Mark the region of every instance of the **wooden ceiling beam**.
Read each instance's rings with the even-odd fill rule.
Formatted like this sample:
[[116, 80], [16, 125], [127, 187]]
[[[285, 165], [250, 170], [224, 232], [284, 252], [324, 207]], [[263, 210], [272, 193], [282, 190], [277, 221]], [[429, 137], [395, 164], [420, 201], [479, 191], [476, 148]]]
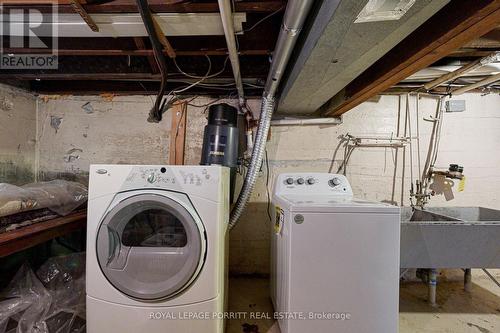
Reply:
[[[153, 56], [153, 50], [149, 49], [142, 49], [132, 50], [106, 49], [59, 49], [57, 52], [59, 56]], [[177, 56], [203, 56], [207, 55], [212, 56], [224, 56], [228, 54], [227, 49], [216, 49], [212, 50], [175, 50]], [[6, 48], [2, 50], [4, 54], [39, 54], [52, 53], [46, 50], [42, 49], [18, 48], [15, 49], [11, 48]], [[267, 56], [271, 54], [271, 50], [260, 49], [256, 50], [240, 50], [238, 55], [247, 56]], [[163, 53], [167, 54], [166, 49]]]
[[115, 81], [134, 81], [138, 80], [151, 81], [161, 81], [161, 75], [149, 73], [0, 73], [0, 80], [11, 79], [22, 81], [42, 80], [47, 81], [72, 81], [76, 80], [81, 81], [81, 80], [90, 81], [108, 80]]
[[[105, 73], [42, 73], [8, 73], [2, 72], [0, 75], [0, 80], [8, 80], [31, 81], [35, 80], [50, 81], [97, 81], [101, 80], [118, 81], [134, 81], [138, 80], [143, 81], [161, 81], [161, 75], [149, 73], [139, 72], [115, 73], [111, 72]], [[194, 82], [197, 80], [195, 79], [186, 77], [179, 73], [169, 73], [169, 80], [174, 83], [179, 83], [179, 81]], [[219, 83], [225, 84], [231, 82], [232, 76], [219, 76], [216, 78], [208, 79], [203, 83], [208, 83], [216, 85]], [[254, 79], [244, 80], [245, 83], [254, 83], [255, 85], [256, 80], [264, 79], [264, 77], [259, 77]]]
[[[219, 10], [217, 1], [211, 2], [191, 2], [172, 4], [167, 3], [165, 0], [148, 0], [152, 12], [160, 13], [197, 13], [218, 12]], [[103, 13], [136, 13], [138, 12], [135, 0], [116, 0], [110, 2], [99, 4], [82, 4], [84, 9], [90, 14]], [[262, 13], [273, 12], [285, 7], [287, 1], [283, 0], [269, 0], [265, 1], [253, 1], [235, 2], [235, 12], [258, 13]], [[47, 5], [38, 5], [36, 1], [24, 1], [10, 1], [10, 3], [5, 3], [4, 7], [11, 8], [16, 6], [34, 9], [37, 9], [43, 12], [51, 12], [51, 6]], [[74, 13], [74, 12], [68, 1], [63, 1], [58, 7], [58, 13]]]
[[[160, 72], [158, 65], [153, 54], [147, 56], [148, 61], [150, 65], [152, 73], [156, 74]], [[146, 50], [145, 39], [144, 37], [134, 37], [134, 41], [139, 51], [140, 50]]]
[[479, 49], [461, 48], [461, 49], [453, 51], [453, 52], [446, 56], [446, 57], [455, 58], [478, 58], [486, 56], [492, 53], [492, 52], [500, 50], [500, 49]]
[[377, 94], [382, 92], [418, 71], [429, 66], [438, 60], [446, 56], [466, 43], [487, 33], [500, 24], [500, 0], [453, 0], [380, 59], [349, 84], [340, 95], [335, 96], [332, 100], [323, 106], [322, 114], [326, 116], [338, 116], [348, 111]]
[[[71, 94], [82, 95], [100, 95], [104, 93], [111, 93], [115, 95], [129, 95], [133, 94], [144, 95], [156, 95], [160, 86], [159, 81], [126, 81], [92, 80], [82, 80], [80, 81], [30, 81], [30, 90], [36, 93], [45, 94], [56, 94], [67, 95]], [[194, 87], [184, 93], [187, 95], [193, 95], [200, 94], [208, 96], [227, 96], [232, 90], [223, 90], [198, 87]], [[261, 96], [263, 89], [256, 89], [248, 87], [245, 92], [249, 96]], [[167, 88], [168, 90], [184, 86], [182, 83], [170, 83]]]

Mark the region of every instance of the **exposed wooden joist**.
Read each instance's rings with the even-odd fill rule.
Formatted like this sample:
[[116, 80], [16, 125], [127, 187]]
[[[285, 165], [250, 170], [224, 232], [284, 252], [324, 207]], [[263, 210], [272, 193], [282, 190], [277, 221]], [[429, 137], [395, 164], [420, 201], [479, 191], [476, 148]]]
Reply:
[[496, 49], [478, 49], [462, 48], [458, 50], [453, 51], [445, 57], [458, 58], [473, 58], [484, 57], [488, 55], [492, 52], [498, 50]]
[[187, 102], [179, 102], [174, 105], [171, 111], [171, 117], [172, 115], [170, 138], [169, 160], [169, 164], [174, 165], [184, 165], [185, 143], [186, 132], [187, 106]]
[[[149, 0], [150, 7], [153, 12], [172, 13], [191, 13], [218, 12], [218, 6], [217, 2], [203, 3], [195, 2], [191, 2], [175, 4], [170, 4], [163, 0]], [[116, 0], [107, 3], [97, 4], [86, 4], [82, 5], [89, 14], [100, 13], [138, 13], [135, 0]], [[283, 8], [286, 3], [286, 0], [270, 0], [266, 1], [255, 1], [235, 2], [235, 12], [260, 13], [273, 12]], [[24, 7], [28, 8], [37, 9], [43, 12], [47, 12], [51, 11], [51, 6], [43, 5], [39, 5], [29, 1], [12, 1], [5, 6], [10, 8], [12, 3], [18, 6], [22, 3]], [[65, 1], [57, 7], [60, 13], [74, 13], [70, 5], [65, 3], [69, 3], [69, 1]]]
[[445, 74], [440, 77], [435, 79], [430, 82], [424, 84], [424, 89], [429, 90], [442, 84], [448, 82], [479, 68], [490, 62], [495, 60], [498, 57], [496, 52], [488, 56], [476, 60], [452, 72]]
[[[153, 54], [147, 56], [148, 61], [150, 65], [152, 73], [155, 74], [160, 72], [156, 61]], [[134, 41], [136, 45], [139, 50], [146, 50], [146, 46], [145, 44], [144, 37], [134, 37]]]
[[[116, 95], [156, 95], [160, 86], [160, 82], [156, 80], [155, 81], [147, 80], [135, 80], [127, 81], [119, 80], [115, 81], [102, 79], [100, 80], [75, 80], [70, 82], [66, 80], [61, 80], [21, 81], [30, 83], [28, 88], [35, 93], [42, 94], [75, 95], [100, 95], [104, 93], [110, 93]], [[186, 92], [187, 95], [194, 95], [201, 94], [214, 97], [223, 96], [227, 96], [232, 90], [211, 89], [206, 87], [200, 87], [196, 86]], [[246, 88], [248, 96], [261, 96], [262, 92], [262, 88], [254, 88], [250, 86]], [[182, 83], [176, 83], [169, 81], [167, 86], [167, 90], [177, 89], [186, 85]], [[0, 81], [5, 83], [5, 80]]]
[[348, 111], [377, 94], [391, 87], [419, 70], [429, 66], [436, 61], [444, 57], [468, 42], [494, 29], [500, 22], [500, 0], [453, 0], [435, 15], [421, 26], [354, 80], [345, 88], [343, 94], [337, 96], [324, 106], [322, 113], [327, 116], [338, 116]]
[[[161, 74], [144, 73], [128, 72], [126, 73], [8, 73], [10, 74], [0, 73], [0, 80], [37, 81], [99, 81], [103, 80], [116, 81], [161, 81]], [[199, 79], [189, 78], [179, 73], [169, 73], [169, 82], [176, 83], [194, 83]], [[216, 85], [220, 84], [224, 85], [233, 82], [233, 76], [219, 76], [216, 78], [212, 78], [206, 79], [203, 83]], [[244, 83], [255, 85], [259, 83], [259, 79], [243, 79]]]
[[452, 95], [459, 95], [472, 90], [492, 84], [498, 81], [500, 81], [500, 74], [496, 74], [489, 77], [485, 79], [480, 81], [458, 89], [451, 92]]
[[159, 41], [163, 46], [164, 49], [170, 58], [174, 58], [176, 57], [176, 53], [174, 49], [168, 40], [165, 33], [162, 29], [162, 28], [155, 16], [152, 16], [153, 25], [156, 32], [157, 37]]
[[[416, 87], [407, 87], [396, 85], [386, 90], [379, 95], [398, 95], [410, 93], [415, 92]], [[439, 86], [433, 89], [433, 94], [439, 94], [448, 95], [450, 92], [449, 88], [444, 86]], [[491, 93], [500, 93], [500, 90], [489, 86], [486, 90], [476, 89], [470, 91], [470, 92]], [[421, 95], [425, 95], [425, 93], [421, 93]]]
[[82, 6], [80, 2], [76, 0], [70, 0], [70, 4], [74, 11], [82, 17], [82, 18], [87, 24], [93, 32], [99, 32], [99, 28], [95, 22]]
[[29, 80], [48, 80], [52, 81], [85, 80], [91, 81], [95, 80], [107, 80], [130, 81], [140, 80], [149, 81], [159, 81], [161, 78], [160, 74], [144, 73], [71, 73], [7, 73], [0, 73], [0, 79], [13, 79], [22, 81]]
[[[129, 50], [107, 49], [59, 49], [57, 52], [59, 56], [153, 56], [153, 51], [149, 49]], [[214, 56], [224, 56], [228, 54], [227, 49], [217, 49], [213, 50], [176, 50], [175, 52], [177, 56], [203, 56], [207, 55]], [[16, 48], [17, 49], [10, 48], [3, 49], [3, 54], [43, 54], [47, 53], [50, 54], [52, 53], [44, 49]], [[261, 49], [254, 50], [240, 50], [238, 55], [247, 56], [267, 56], [271, 54], [271, 50]], [[167, 56], [167, 52], [165, 49], [164, 52]]]
[[492, 48], [500, 48], [500, 28], [497, 27], [497, 28], [482, 36], [464, 45], [464, 47], [469, 48], [475, 49]]

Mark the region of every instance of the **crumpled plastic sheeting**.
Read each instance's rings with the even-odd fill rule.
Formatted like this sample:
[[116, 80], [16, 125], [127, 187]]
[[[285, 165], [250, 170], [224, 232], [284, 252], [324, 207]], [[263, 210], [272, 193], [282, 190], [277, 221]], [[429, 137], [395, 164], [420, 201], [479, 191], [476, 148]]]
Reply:
[[36, 274], [25, 264], [21, 267], [9, 285], [0, 296], [0, 333], [70, 333], [85, 332], [85, 253], [77, 253], [72, 255], [51, 258], [39, 268]]
[[88, 196], [88, 192], [86, 187], [80, 183], [62, 180], [53, 180], [53, 181], [33, 183], [28, 184], [21, 187], [5, 183], [0, 183], [0, 217], [15, 214], [20, 212], [38, 209], [47, 208], [60, 215], [67, 215], [86, 201]]

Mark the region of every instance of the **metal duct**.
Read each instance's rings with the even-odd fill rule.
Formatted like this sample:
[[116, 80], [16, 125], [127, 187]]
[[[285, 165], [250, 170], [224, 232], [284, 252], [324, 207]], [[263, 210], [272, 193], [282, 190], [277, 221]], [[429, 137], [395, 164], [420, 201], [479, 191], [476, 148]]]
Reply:
[[275, 106], [275, 94], [287, 65], [301, 29], [314, 0], [289, 0], [287, 6], [283, 22], [274, 53], [270, 71], [266, 83], [261, 106], [260, 119], [250, 163], [247, 174], [244, 180], [243, 186], [236, 203], [231, 213], [229, 224], [229, 228], [232, 229], [238, 221], [247, 204], [253, 190], [263, 159], [268, 134], [272, 116]]
[[233, 73], [235, 80], [238, 93], [239, 101], [240, 106], [244, 106], [245, 102], [243, 86], [241, 76], [239, 60], [233, 21], [233, 15], [230, 0], [218, 0], [219, 9], [223, 26], [226, 42], [228, 49], [229, 57], [231, 64]]

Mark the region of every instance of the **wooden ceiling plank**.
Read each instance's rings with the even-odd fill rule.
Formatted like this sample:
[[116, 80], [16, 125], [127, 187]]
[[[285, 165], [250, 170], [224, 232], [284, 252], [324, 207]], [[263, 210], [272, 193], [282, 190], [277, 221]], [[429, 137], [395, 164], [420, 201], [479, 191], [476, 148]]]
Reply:
[[500, 22], [500, 0], [480, 0], [475, 1], [457, 0], [451, 2], [421, 26], [354, 80], [345, 89], [340, 103], [336, 97], [323, 107], [323, 116], [338, 116], [348, 111], [377, 94], [393, 86], [407, 77], [439, 60], [468, 42], [494, 29]]

